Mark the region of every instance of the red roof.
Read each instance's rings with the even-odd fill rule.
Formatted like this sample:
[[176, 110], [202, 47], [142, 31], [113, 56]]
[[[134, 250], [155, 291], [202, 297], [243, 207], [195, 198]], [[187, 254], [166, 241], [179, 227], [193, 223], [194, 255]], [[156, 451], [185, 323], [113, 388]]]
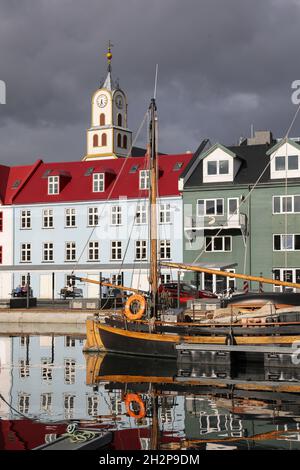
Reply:
[[[40, 159], [34, 164], [26, 166], [10, 167], [0, 166], [0, 197], [5, 204], [22, 204], [100, 200], [117, 199], [123, 196], [130, 198], [148, 197], [148, 190], [139, 190], [139, 171], [148, 167], [145, 157], [129, 157], [125, 159], [116, 159], [89, 161], [48, 163], [43, 163]], [[192, 154], [181, 154], [177, 155], [160, 155], [158, 160], [159, 172], [158, 192], [160, 196], [175, 196], [179, 194], [178, 187], [178, 179], [192, 157]], [[48, 195], [48, 176], [67, 175], [62, 184], [60, 193], [56, 195]], [[92, 192], [92, 173], [106, 173], [104, 192]], [[178, 170], [174, 170], [175, 164], [182, 164]], [[133, 167], [137, 167], [136, 172]]]

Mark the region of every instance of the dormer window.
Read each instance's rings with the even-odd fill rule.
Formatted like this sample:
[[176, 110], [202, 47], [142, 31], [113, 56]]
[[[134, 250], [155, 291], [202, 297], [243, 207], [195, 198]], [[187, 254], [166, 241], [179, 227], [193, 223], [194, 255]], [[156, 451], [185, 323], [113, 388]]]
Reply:
[[94, 173], [93, 176], [93, 192], [104, 192], [105, 188], [104, 179], [104, 173]]
[[149, 174], [149, 170], [140, 170], [139, 175], [139, 189], [143, 190], [148, 189], [149, 189], [150, 185]]
[[299, 159], [298, 155], [288, 155], [287, 157], [283, 156], [276, 156], [275, 159], [275, 171], [283, 171], [298, 170], [299, 168]]
[[52, 195], [59, 194], [59, 176], [49, 176], [48, 179], [48, 195]]
[[228, 160], [220, 160], [218, 161], [208, 161], [207, 164], [207, 174], [210, 175], [221, 175], [226, 174], [226, 176], [229, 172], [229, 164]]

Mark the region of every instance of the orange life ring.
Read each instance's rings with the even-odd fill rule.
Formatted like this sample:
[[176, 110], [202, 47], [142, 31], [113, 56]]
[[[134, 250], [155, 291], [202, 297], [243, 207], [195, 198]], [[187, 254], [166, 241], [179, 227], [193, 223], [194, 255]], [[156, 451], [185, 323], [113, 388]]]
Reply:
[[[144, 315], [146, 307], [146, 300], [144, 296], [138, 294], [134, 294], [128, 298], [125, 305], [124, 312], [125, 316], [130, 320], [136, 320], [140, 319]], [[133, 302], [138, 302], [140, 305], [138, 311], [134, 314], [131, 310], [131, 306]]]
[[[138, 394], [127, 394], [125, 400], [126, 411], [129, 416], [138, 419], [145, 417], [146, 413], [145, 405], [144, 404], [141, 398]], [[130, 407], [132, 403], [137, 403], [139, 406], [139, 411], [137, 412], [133, 411]]]

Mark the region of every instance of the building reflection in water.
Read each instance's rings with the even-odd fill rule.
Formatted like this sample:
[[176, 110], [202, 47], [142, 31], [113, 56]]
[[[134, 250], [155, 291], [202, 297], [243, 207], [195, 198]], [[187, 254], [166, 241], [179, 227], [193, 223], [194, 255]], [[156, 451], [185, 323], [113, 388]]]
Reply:
[[[69, 421], [78, 421], [83, 428], [90, 426], [114, 430], [112, 448], [124, 450], [158, 448], [162, 449], [211, 448], [263, 448], [300, 449], [300, 384], [297, 369], [270, 370], [263, 367], [243, 366], [218, 373], [218, 366], [190, 366], [183, 370], [177, 367], [176, 361], [166, 361], [99, 355], [84, 356], [82, 352], [84, 337], [46, 335], [0, 336], [0, 448], [26, 450], [41, 444], [64, 432]], [[280, 387], [273, 386], [274, 378], [279, 381]]]

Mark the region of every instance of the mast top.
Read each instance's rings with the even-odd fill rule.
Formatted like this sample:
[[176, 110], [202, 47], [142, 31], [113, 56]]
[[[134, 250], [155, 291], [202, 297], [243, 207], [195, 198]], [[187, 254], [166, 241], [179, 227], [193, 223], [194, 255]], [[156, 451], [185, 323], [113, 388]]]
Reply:
[[111, 66], [112, 54], [111, 49], [113, 46], [113, 45], [109, 39], [107, 50], [106, 56], [108, 63], [108, 72], [111, 72]]

